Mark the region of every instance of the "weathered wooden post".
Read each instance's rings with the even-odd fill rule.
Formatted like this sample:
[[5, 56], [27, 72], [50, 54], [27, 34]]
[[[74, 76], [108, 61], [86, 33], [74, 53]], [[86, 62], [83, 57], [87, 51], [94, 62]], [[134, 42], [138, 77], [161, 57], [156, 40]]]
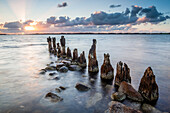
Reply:
[[110, 62], [110, 58], [109, 60], [110, 55], [107, 53], [108, 54], [104, 54], [104, 61], [102, 66], [101, 67], [101, 78], [107, 80], [113, 80], [114, 78], [114, 70]]
[[56, 55], [57, 54], [56, 45], [56, 39], [57, 38], [53, 37], [53, 44], [54, 54]]
[[117, 67], [115, 81], [115, 86], [118, 86], [119, 87], [122, 81], [127, 81], [125, 82], [131, 83], [130, 69], [126, 63], [125, 62], [123, 66], [123, 63], [121, 61], [117, 63]]
[[60, 57], [61, 55], [61, 48], [58, 42], [57, 45], [57, 57]]
[[61, 44], [62, 49], [61, 52], [62, 57], [66, 57], [65, 46], [65, 40], [64, 36], [61, 36], [60, 42]]
[[68, 46], [67, 49], [67, 54], [66, 55], [68, 59], [71, 59], [72, 58], [71, 51]]
[[96, 55], [96, 43], [97, 43], [96, 39], [93, 39], [93, 46], [92, 44], [90, 51], [89, 49], [88, 62], [88, 71], [93, 73], [97, 73], [99, 71], [98, 67], [98, 63]]
[[52, 51], [52, 47], [51, 43], [51, 39], [50, 35], [48, 39], [47, 37], [48, 47], [48, 49], [51, 54]]
[[83, 51], [80, 55], [80, 57], [78, 57], [78, 65], [83, 68], [86, 68], [87, 64], [86, 63], [85, 52]]

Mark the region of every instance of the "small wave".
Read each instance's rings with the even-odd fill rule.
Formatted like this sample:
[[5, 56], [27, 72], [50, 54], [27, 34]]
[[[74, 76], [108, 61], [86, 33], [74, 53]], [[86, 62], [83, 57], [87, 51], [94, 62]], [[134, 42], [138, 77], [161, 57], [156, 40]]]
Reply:
[[46, 45], [48, 44], [25, 44], [26, 45], [13, 46], [15, 45], [7, 46], [3, 46], [0, 48], [19, 48], [32, 46], [37, 46]]

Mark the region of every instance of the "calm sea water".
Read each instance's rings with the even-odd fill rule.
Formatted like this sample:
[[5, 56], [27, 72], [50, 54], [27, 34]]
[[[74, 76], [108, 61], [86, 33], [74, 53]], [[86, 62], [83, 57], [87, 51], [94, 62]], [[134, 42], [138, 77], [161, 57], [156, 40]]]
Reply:
[[[48, 53], [46, 38], [50, 35], [7, 35], [3, 36], [1, 34], [0, 39], [0, 112], [12, 112], [16, 113], [23, 112], [32, 112], [36, 113], [43, 112], [48, 112], [52, 113], [57, 112], [63, 113], [64, 112], [104, 112], [108, 107], [108, 103], [111, 101], [110, 96], [115, 90], [112, 88], [108, 88], [105, 83], [100, 80], [100, 72], [97, 75], [91, 76], [88, 75], [87, 69], [81, 72], [77, 71], [69, 71], [66, 73], [58, 73], [57, 76], [60, 77], [60, 80], [53, 80], [48, 74], [44, 75], [39, 75], [39, 70], [46, 67], [46, 64], [56, 60], [56, 58]], [[109, 53], [112, 66], [113, 66], [116, 71], [116, 66], [117, 62], [122, 61], [128, 64], [130, 68], [130, 72], [132, 80], [132, 84], [136, 90], [138, 90], [139, 84], [145, 70], [149, 66], [151, 66], [156, 76], [156, 81], [159, 87], [159, 92], [160, 96], [155, 107], [162, 111], [166, 111], [170, 112], [170, 51], [170, 35], [65, 35], [66, 41], [66, 46], [69, 46], [71, 50], [78, 47], [78, 51], [79, 55], [82, 51], [86, 51], [85, 52], [87, 60], [88, 52], [92, 43], [92, 39], [96, 38], [97, 42], [97, 56], [99, 67], [102, 65], [104, 57], [103, 54], [105, 53]], [[54, 89], [60, 86], [64, 86], [69, 88], [57, 94], [65, 99], [61, 102], [53, 103], [43, 97], [50, 91], [56, 93]], [[91, 86], [93, 88], [86, 92], [80, 92], [75, 89], [76, 82], [83, 82]], [[58, 43], [61, 35], [51, 35], [56, 37]], [[96, 82], [92, 83], [90, 82], [90, 78], [94, 78]], [[82, 77], [82, 75], [86, 75], [88, 77]], [[125, 101], [124, 104], [129, 103]]]

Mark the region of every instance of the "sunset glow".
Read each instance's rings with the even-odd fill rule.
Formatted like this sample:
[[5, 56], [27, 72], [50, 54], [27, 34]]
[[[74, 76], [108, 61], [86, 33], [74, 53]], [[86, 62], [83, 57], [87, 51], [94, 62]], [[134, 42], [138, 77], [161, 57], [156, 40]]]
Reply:
[[31, 26], [27, 26], [23, 29], [30, 31], [35, 30], [35, 28]]

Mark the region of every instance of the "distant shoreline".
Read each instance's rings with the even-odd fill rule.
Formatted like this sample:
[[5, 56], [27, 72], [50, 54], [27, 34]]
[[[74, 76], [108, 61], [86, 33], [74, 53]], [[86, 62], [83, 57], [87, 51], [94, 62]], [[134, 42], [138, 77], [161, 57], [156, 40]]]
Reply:
[[104, 35], [170, 35], [170, 33], [36, 33], [22, 34], [13, 34], [4, 33], [0, 34], [1, 35], [82, 35], [80, 34], [87, 35], [91, 34], [94, 35], [92, 34], [97, 35], [99, 34]]

